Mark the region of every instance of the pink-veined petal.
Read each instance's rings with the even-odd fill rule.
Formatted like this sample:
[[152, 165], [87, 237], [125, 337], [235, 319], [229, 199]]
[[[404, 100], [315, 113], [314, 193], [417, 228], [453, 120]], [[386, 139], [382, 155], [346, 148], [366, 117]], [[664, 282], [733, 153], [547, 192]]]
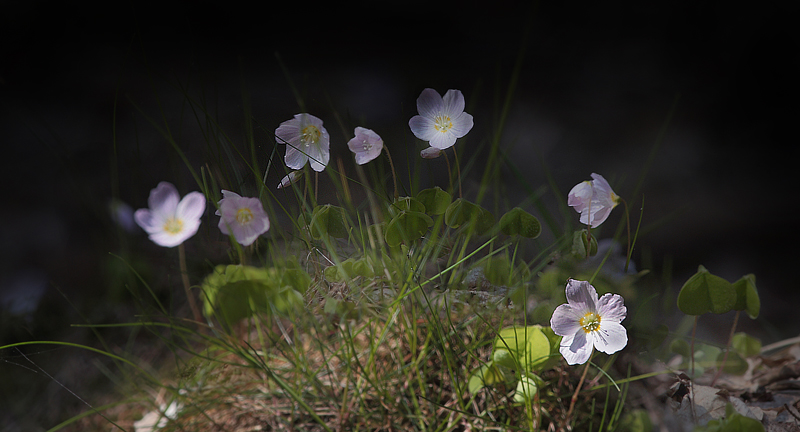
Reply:
[[602, 321], [599, 329], [591, 333], [592, 334], [593, 344], [596, 349], [607, 354], [612, 354], [624, 348], [627, 344], [628, 339], [626, 330], [620, 323], [611, 321]]
[[597, 305], [597, 312], [602, 318], [602, 322], [610, 321], [619, 322], [623, 321], [626, 317], [627, 309], [624, 304], [624, 300], [620, 295], [608, 293], [599, 298]]
[[453, 118], [463, 113], [465, 106], [465, 100], [462, 91], [451, 89], [447, 91], [442, 99], [443, 103], [442, 113]]
[[562, 304], [555, 309], [551, 318], [551, 327], [555, 334], [566, 337], [570, 335], [574, 335], [577, 331], [582, 330], [579, 323], [580, 314], [575, 311], [572, 307], [566, 304]]
[[587, 334], [581, 330], [582, 331], [577, 332], [571, 337], [565, 337], [562, 339], [559, 351], [565, 359], [569, 365], [582, 364], [587, 362], [591, 355], [593, 347], [590, 340], [587, 338]]
[[456, 138], [460, 138], [464, 136], [472, 129], [473, 125], [473, 116], [467, 113], [462, 113], [453, 119], [453, 126], [451, 131], [455, 136]]
[[587, 281], [580, 281], [572, 279], [569, 279], [566, 289], [566, 295], [568, 302], [575, 310], [578, 314], [582, 315], [588, 312], [595, 312], [598, 297], [595, 288]]
[[297, 170], [301, 169], [305, 165], [308, 160], [308, 156], [307, 156], [302, 152], [294, 148], [287, 146], [286, 154], [284, 160], [287, 167]]
[[456, 136], [451, 133], [442, 133], [436, 132], [429, 142], [432, 147], [438, 148], [443, 150], [448, 148], [454, 145], [456, 141]]
[[444, 107], [444, 103], [442, 98], [435, 89], [425, 88], [421, 93], [417, 100], [417, 109], [420, 115], [427, 118], [431, 118], [440, 113]]
[[430, 118], [417, 115], [410, 119], [409, 126], [415, 136], [424, 141], [430, 141], [438, 133], [434, 127], [434, 121]]

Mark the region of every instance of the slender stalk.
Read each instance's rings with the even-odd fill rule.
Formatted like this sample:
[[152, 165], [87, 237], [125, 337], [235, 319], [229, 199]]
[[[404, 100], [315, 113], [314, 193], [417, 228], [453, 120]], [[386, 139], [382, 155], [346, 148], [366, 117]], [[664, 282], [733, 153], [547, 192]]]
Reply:
[[457, 180], [459, 192], [459, 198], [463, 198], [461, 182], [461, 179], [460, 166], [455, 146], [452, 146], [454, 154], [456, 168], [457, 174]]
[[195, 321], [202, 322], [202, 317], [195, 300], [191, 292], [186, 263], [185, 250], [184, 245], [182, 242], [178, 247], [179, 257], [179, 261], [181, 276], [185, 292]]
[[728, 340], [725, 352], [723, 358], [719, 367], [712, 380], [711, 385], [713, 387], [722, 371], [726, 362], [729, 353], [736, 327], [738, 322], [739, 316], [741, 311], [737, 311], [735, 315], [734, 321], [730, 331]]
[[570, 406], [567, 413], [566, 418], [569, 419], [574, 409], [578, 396], [586, 377], [594, 352], [593, 349], [589, 359], [586, 363], [586, 366], [574, 393], [571, 399]]
[[627, 273], [628, 266], [630, 261], [631, 253], [632, 255], [631, 246], [631, 235], [630, 224], [629, 211], [627, 203], [624, 199], [620, 198], [624, 206], [625, 210], [626, 221], [627, 229], [627, 256], [626, 263], [624, 269], [624, 273]]
[[387, 156], [390, 166], [392, 173], [393, 182], [394, 186], [394, 199], [395, 201], [399, 198], [399, 194], [397, 182], [397, 178], [394, 165], [387, 146], [384, 143], [383, 149]]

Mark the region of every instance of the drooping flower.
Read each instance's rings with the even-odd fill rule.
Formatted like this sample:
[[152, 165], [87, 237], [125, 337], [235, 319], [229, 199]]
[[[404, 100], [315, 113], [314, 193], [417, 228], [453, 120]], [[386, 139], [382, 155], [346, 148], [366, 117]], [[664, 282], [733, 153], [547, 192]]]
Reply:
[[442, 150], [438, 148], [434, 147], [429, 147], [425, 149], [424, 149], [420, 152], [420, 156], [423, 158], [428, 159], [433, 159], [437, 158], [442, 154]]
[[463, 94], [458, 90], [448, 90], [443, 98], [433, 89], [425, 88], [417, 100], [417, 106], [419, 114], [410, 119], [409, 125], [415, 136], [422, 140], [429, 142], [431, 146], [442, 150], [453, 146], [458, 138], [465, 136], [473, 126], [473, 116], [464, 112], [465, 102]]
[[223, 199], [219, 201], [219, 208], [215, 214], [221, 217], [218, 226], [222, 233], [228, 235], [232, 233], [237, 242], [244, 246], [248, 246], [254, 242], [258, 237], [269, 229], [270, 225], [268, 217], [263, 208], [261, 201], [257, 198], [252, 198], [242, 197], [232, 191], [222, 190]]
[[328, 133], [324, 127], [322, 120], [310, 114], [303, 113], [295, 115], [293, 119], [285, 121], [276, 129], [275, 134], [278, 138], [278, 142], [286, 145], [285, 163], [290, 168], [300, 170], [309, 160], [312, 170], [319, 172], [325, 169], [330, 157], [329, 145], [330, 141]]
[[578, 184], [571, 189], [568, 195], [568, 205], [574, 207], [576, 211], [580, 213], [580, 222], [591, 227], [596, 227], [603, 223], [608, 217], [613, 208], [620, 203], [620, 197], [614, 193], [607, 181], [600, 174], [591, 173], [592, 181], [584, 181]]
[[627, 346], [627, 332], [620, 322], [626, 318], [626, 309], [623, 298], [617, 294], [606, 294], [599, 298], [595, 289], [589, 282], [570, 279], [567, 284], [566, 289], [567, 304], [563, 304], [557, 307], [551, 319], [551, 327], [555, 334], [563, 336], [560, 346], [560, 352], [570, 365], [586, 363], [591, 356], [593, 348], [608, 354], [612, 354]]
[[149, 208], [138, 209], [134, 214], [134, 221], [146, 231], [153, 242], [161, 246], [168, 247], [178, 246], [197, 232], [201, 223], [200, 219], [205, 210], [205, 196], [199, 192], [191, 192], [182, 199], [174, 185], [168, 182], [160, 182], [157, 187], [151, 190], [148, 200]]
[[303, 173], [302, 171], [292, 171], [282, 178], [280, 183], [277, 186], [277, 190], [288, 186], [298, 181], [302, 177]]
[[355, 160], [357, 164], [362, 165], [378, 157], [383, 149], [383, 141], [379, 135], [372, 130], [361, 127], [356, 127], [354, 132], [356, 136], [348, 142], [348, 147], [355, 155]]

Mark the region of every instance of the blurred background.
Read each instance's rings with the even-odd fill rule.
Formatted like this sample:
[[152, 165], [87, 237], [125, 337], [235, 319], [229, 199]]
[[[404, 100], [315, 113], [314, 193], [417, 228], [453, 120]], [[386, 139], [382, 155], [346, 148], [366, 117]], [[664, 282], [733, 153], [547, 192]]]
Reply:
[[[166, 124], [195, 170], [205, 164], [206, 143], [221, 130], [236, 147], [246, 143], [246, 121], [252, 119], [263, 170], [273, 150], [272, 131], [302, 109], [323, 119], [331, 136], [332, 162], [338, 157], [352, 165], [346, 145], [354, 126], [367, 126], [382, 135], [401, 167], [423, 148], [407, 127], [423, 88], [462, 90], [476, 127], [458, 144], [465, 160], [485, 146], [498, 126], [509, 83], [515, 84], [500, 143], [533, 187], [546, 186], [549, 174], [563, 194], [594, 172], [604, 175], [620, 195], [639, 206], [630, 210], [635, 221], [645, 194], [643, 228], [635, 258], [644, 251], [658, 273], [667, 262], [673, 297], [699, 264], [731, 281], [754, 272], [762, 301], [762, 314], [757, 321], [740, 320], [740, 327], [760, 337], [765, 344], [800, 334], [800, 286], [793, 270], [798, 258], [798, 200], [791, 191], [799, 154], [796, 136], [800, 42], [796, 4], [766, 1], [745, 9], [721, 2], [630, 2], [577, 5], [560, 2], [364, 3], [261, 7], [200, 2], [151, 5], [128, 3], [105, 9], [31, 1], [0, 4], [0, 138], [4, 151], [0, 164], [5, 183], [0, 220], [0, 345], [33, 340], [62, 340], [97, 345], [97, 334], [69, 324], [127, 322], [138, 312], [125, 286], [132, 279], [124, 261], [152, 272], [142, 275], [158, 287], [177, 285], [177, 252], [152, 245], [140, 229], [111, 218], [112, 197], [134, 208], [146, 207], [148, 193], [160, 180], [172, 181], [183, 195], [199, 188], [161, 130]], [[100, 403], [86, 387], [112, 388], [113, 374], [96, 374], [104, 362], [73, 348], [40, 346], [0, 352], [0, 430], [32, 430], [34, 416], [44, 429], [65, 419], [64, 415]], [[198, 267], [210, 256], [227, 259], [212, 211], [208, 211], [197, 239], [186, 244]], [[517, 178], [505, 169], [500, 175], [512, 205], [527, 197]], [[101, 330], [110, 350], [122, 350], [136, 337]], [[732, 316], [702, 318], [707, 327], [720, 326], [718, 342], [723, 342]], [[467, 193], [474, 192], [480, 167], [464, 182]], [[443, 162], [433, 160], [426, 176], [434, 182]], [[192, 111], [187, 95], [207, 108], [207, 112]], [[277, 184], [283, 172], [271, 171], [266, 184]], [[617, 209], [607, 223], [615, 227], [624, 213]], [[632, 194], [646, 167], [639, 197]], [[149, 260], [162, 265], [137, 266], [136, 260]], [[557, 210], [551, 190], [542, 195]], [[273, 162], [282, 164], [282, 148]]]

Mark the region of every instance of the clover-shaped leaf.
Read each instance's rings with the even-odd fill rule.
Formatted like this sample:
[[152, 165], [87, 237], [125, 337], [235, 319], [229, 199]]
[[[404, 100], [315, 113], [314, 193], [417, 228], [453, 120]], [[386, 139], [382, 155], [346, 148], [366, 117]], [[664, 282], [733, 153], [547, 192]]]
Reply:
[[720, 277], [711, 274], [706, 268], [701, 265], [698, 269], [698, 272], [689, 279], [683, 286], [678, 296], [677, 305], [682, 312], [688, 315], [701, 315], [708, 312], [719, 314], [733, 310], [737, 300], [736, 291], [732, 284]]
[[744, 357], [749, 357], [759, 355], [762, 349], [762, 345], [759, 339], [750, 336], [742, 332], [734, 334], [731, 345], [735, 351]]
[[425, 213], [413, 211], [401, 211], [390, 221], [386, 227], [385, 238], [386, 243], [391, 247], [395, 247], [403, 243], [407, 244], [422, 237], [433, 223], [433, 220]]
[[537, 392], [539, 387], [543, 382], [539, 377], [534, 374], [525, 373], [521, 376], [519, 381], [518, 381], [513, 399], [516, 402], [521, 403], [533, 400]]
[[415, 198], [411, 197], [400, 197], [392, 203], [390, 207], [390, 212], [392, 215], [396, 215], [403, 211], [409, 211], [425, 213], [427, 207], [419, 200]]
[[505, 381], [505, 375], [502, 370], [495, 365], [492, 361], [490, 361], [483, 365], [471, 375], [468, 381], [468, 391], [472, 394], [477, 393], [481, 388]]
[[338, 238], [346, 238], [348, 234], [345, 212], [343, 208], [328, 204], [315, 207], [313, 211], [310, 224], [311, 234], [314, 238], [319, 239], [326, 235]]
[[749, 274], [744, 276], [737, 281], [733, 283], [733, 287], [736, 292], [736, 303], [733, 309], [739, 311], [744, 310], [751, 319], [756, 319], [760, 311], [760, 302], [755, 283], [755, 275]]
[[541, 232], [541, 225], [538, 219], [534, 216], [518, 207], [516, 207], [503, 215], [499, 222], [499, 226], [502, 232], [507, 235], [517, 235], [528, 238], [535, 238], [539, 236]]
[[458, 198], [451, 203], [447, 208], [445, 212], [445, 223], [451, 228], [457, 228], [463, 225], [471, 224], [478, 235], [482, 235], [495, 225], [495, 218], [489, 211], [478, 205], [463, 199], [464, 198]]
[[539, 369], [550, 359], [551, 352], [551, 341], [543, 331], [542, 326], [533, 325], [531, 326], [514, 326], [502, 329], [495, 340], [494, 346], [493, 359], [496, 364], [513, 369], [519, 369], [525, 371], [531, 371]]
[[419, 192], [416, 197], [418, 201], [422, 203], [425, 207], [425, 212], [430, 215], [439, 215], [445, 213], [452, 200], [451, 194], [443, 190], [437, 186], [437, 187], [426, 189]]

